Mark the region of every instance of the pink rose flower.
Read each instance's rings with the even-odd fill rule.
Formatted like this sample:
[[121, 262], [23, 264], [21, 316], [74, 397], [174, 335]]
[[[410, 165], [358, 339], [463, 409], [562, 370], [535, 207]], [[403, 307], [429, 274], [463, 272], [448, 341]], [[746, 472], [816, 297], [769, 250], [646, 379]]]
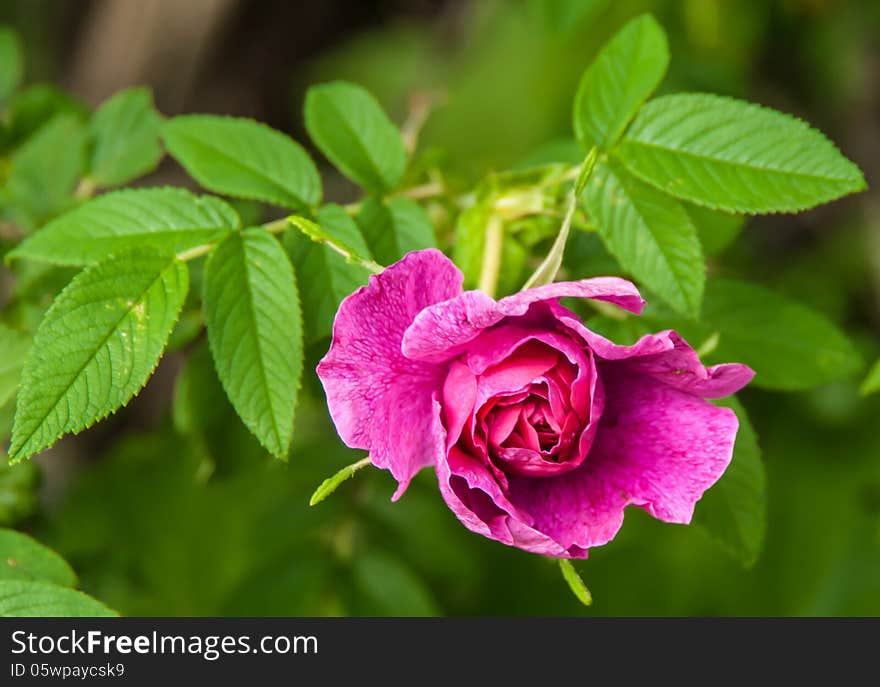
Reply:
[[586, 557], [588, 548], [608, 543], [621, 527], [625, 506], [636, 505], [663, 521], [687, 524], [691, 519], [696, 501], [720, 478], [730, 461], [738, 424], [734, 412], [703, 400], [731, 395], [748, 383], [755, 373], [743, 364], [726, 364], [705, 368], [692, 348], [672, 330], [647, 335], [631, 346], [618, 345], [589, 330], [574, 313], [557, 303], [562, 296], [597, 299], [638, 314], [645, 304], [634, 285], [620, 278], [604, 277], [541, 286], [496, 301], [480, 291], [462, 291], [462, 275], [449, 259], [435, 249], [410, 253], [342, 302], [335, 320], [332, 345], [317, 370], [326, 392], [330, 413], [345, 444], [368, 451], [374, 465], [389, 470], [400, 484], [393, 498], [399, 498], [417, 471], [433, 464], [445, 502], [466, 527], [489, 538], [533, 552], [558, 557]]

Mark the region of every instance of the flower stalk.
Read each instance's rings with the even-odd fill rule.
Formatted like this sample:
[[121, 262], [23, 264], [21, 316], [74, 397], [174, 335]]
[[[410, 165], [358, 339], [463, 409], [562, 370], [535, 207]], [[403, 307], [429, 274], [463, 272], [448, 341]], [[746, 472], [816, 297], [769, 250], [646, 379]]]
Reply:
[[598, 149], [594, 146], [590, 151], [581, 167], [575, 184], [569, 196], [567, 209], [559, 232], [547, 256], [523, 286], [523, 290], [553, 282], [561, 266], [565, 248], [574, 216], [577, 209], [580, 196], [595, 166], [598, 156]]
[[500, 269], [504, 235], [504, 229], [501, 216], [494, 212], [489, 218], [486, 228], [482, 265], [477, 288], [493, 298], [496, 292]]

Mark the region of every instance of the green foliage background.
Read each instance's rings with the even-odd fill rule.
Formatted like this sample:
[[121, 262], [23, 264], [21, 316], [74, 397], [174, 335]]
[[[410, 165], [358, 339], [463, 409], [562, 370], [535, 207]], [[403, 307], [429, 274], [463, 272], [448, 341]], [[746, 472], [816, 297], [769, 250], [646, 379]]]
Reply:
[[[746, 568], [700, 528], [665, 525], [632, 508], [618, 537], [577, 566], [593, 594], [593, 606], [586, 610], [575, 601], [552, 562], [489, 542], [466, 531], [442, 503], [433, 474], [422, 472], [400, 503], [389, 503], [394, 483], [386, 473], [365, 469], [312, 509], [308, 498], [323, 478], [364, 455], [341, 446], [327, 416], [313, 366], [327, 348], [326, 337], [306, 342], [305, 369], [288, 464], [271, 458], [236, 416], [214, 371], [207, 344], [178, 324], [172, 349], [143, 394], [106, 424], [60, 444], [36, 462], [0, 468], [0, 517], [62, 554], [79, 576], [79, 587], [124, 615], [689, 614], [880, 614], [880, 394], [860, 396], [863, 373], [803, 391], [814, 383], [780, 358], [768, 370], [787, 379], [791, 393], [750, 388], [740, 396], [757, 434], [766, 470], [766, 539], [755, 564]], [[670, 71], [659, 92], [704, 91], [745, 98], [803, 116], [831, 137], [864, 170], [872, 191], [796, 217], [770, 215], [749, 220], [734, 244], [703, 242], [712, 275], [744, 277], [810, 306], [846, 330], [866, 361], [880, 354], [880, 205], [876, 196], [880, 44], [880, 9], [875, 2], [768, 2], [689, 0], [682, 2], [535, 2], [474, 2], [456, 12], [455, 40], [449, 41], [450, 26], [435, 18], [391, 20], [352, 33], [290, 75], [290, 98], [302, 104], [306, 85], [341, 78], [361, 83], [402, 123], [413, 91], [445, 90], [448, 100], [429, 117], [420, 139], [427, 159], [464, 185], [533, 156], [541, 144], [571, 136], [571, 104], [581, 73], [599, 48], [628, 18], [650, 9], [670, 35]], [[565, 258], [570, 275], [585, 276], [617, 269], [594, 235], [576, 232]], [[31, 266], [16, 281], [57, 291], [75, 272]], [[57, 136], [68, 144], [58, 155], [58, 165], [76, 153], [75, 119], [59, 120]], [[28, 210], [37, 216], [50, 213], [70, 189], [60, 188]], [[328, 201], [349, 201], [350, 186], [338, 176], [323, 193]], [[45, 303], [15, 314], [22, 323], [39, 316]], [[366, 179], [378, 187], [397, 172], [384, 169]], [[690, 332], [685, 322], [680, 329], [700, 344], [711, 330]], [[206, 278], [195, 269], [190, 293], [202, 290]], [[8, 431], [10, 408], [0, 409], [0, 435]]]

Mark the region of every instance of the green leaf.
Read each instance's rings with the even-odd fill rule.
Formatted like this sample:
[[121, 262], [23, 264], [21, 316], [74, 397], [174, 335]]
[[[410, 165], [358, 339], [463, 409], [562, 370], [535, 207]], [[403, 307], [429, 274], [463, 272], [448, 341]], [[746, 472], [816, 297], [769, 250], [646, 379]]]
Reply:
[[399, 183], [405, 169], [407, 157], [400, 133], [371, 94], [361, 87], [351, 83], [336, 81], [308, 88], [305, 104], [305, 124], [309, 135], [319, 149], [343, 174], [369, 191], [379, 193], [392, 189]]
[[64, 559], [56, 553], [28, 536], [10, 529], [0, 529], [0, 580], [20, 580], [49, 582], [64, 587], [75, 587], [77, 583], [76, 575]]
[[[213, 420], [219, 415], [218, 410], [225, 410], [229, 405], [223, 397], [225, 393], [219, 381], [208, 345], [204, 342], [195, 347], [192, 353], [188, 355], [182, 368], [176, 377], [171, 408], [171, 415], [173, 426], [180, 434], [187, 435], [196, 441], [206, 458], [210, 453], [205, 448], [206, 441], [213, 430], [222, 429], [222, 426], [214, 426]], [[230, 419], [226, 415], [222, 421], [227, 424]], [[210, 419], [204, 422], [204, 416]]]
[[585, 21], [587, 16], [594, 16], [606, 5], [608, 0], [532, 0], [531, 4], [545, 26], [553, 32], [561, 34], [568, 34]]
[[309, 505], [314, 506], [321, 502], [334, 492], [342, 483], [350, 478], [358, 471], [362, 468], [372, 463], [369, 457], [343, 468], [333, 475], [322, 482], [310, 498]]
[[185, 265], [170, 255], [139, 249], [118, 255], [88, 268], [75, 277], [57, 298], [40, 325], [23, 369], [10, 450], [10, 460], [17, 461], [49, 448], [63, 434], [80, 432], [127, 403], [144, 385], [157, 364], [182, 306], [188, 289], [188, 272]]
[[5, 617], [111, 617], [119, 615], [94, 599], [81, 592], [46, 582], [34, 582], [15, 580], [0, 580], [0, 616]]
[[431, 221], [424, 209], [412, 199], [397, 197], [384, 202], [374, 197], [365, 200], [357, 217], [357, 221], [369, 247], [378, 262], [385, 265], [393, 264], [408, 252], [436, 246], [436, 238]]
[[14, 404], [8, 401], [4, 406], [0, 406], [0, 462], [8, 464], [7, 456], [4, 445], [11, 434], [14, 414]]
[[12, 155], [6, 190], [8, 202], [15, 207], [21, 221], [34, 227], [70, 204], [73, 191], [85, 166], [86, 133], [83, 126], [75, 115], [58, 115], [46, 124]]
[[651, 15], [645, 14], [630, 21], [606, 44], [583, 74], [574, 103], [574, 128], [577, 138], [586, 149], [594, 145], [604, 150], [610, 149], [621, 135], [640, 107], [662, 81], [669, 63], [669, 51], [665, 32]]
[[563, 577], [574, 595], [584, 606], [590, 606], [592, 603], [592, 596], [588, 588], [569, 559], [558, 559], [559, 566]]
[[268, 451], [279, 457], [286, 457], [292, 437], [295, 406], [301, 378], [303, 362], [301, 313], [293, 268], [278, 241], [261, 229], [248, 229], [228, 236], [212, 253], [205, 267], [203, 298], [210, 345], [220, 379], [232, 404], [246, 425]]
[[541, 145], [519, 161], [514, 167], [514, 171], [524, 171], [543, 168], [549, 165], [555, 164], [578, 165], [582, 164], [584, 157], [584, 152], [579, 142], [572, 138], [557, 138]]
[[[488, 203], [478, 203], [466, 209], [459, 214], [456, 224], [453, 251], [453, 260], [464, 274], [464, 287], [468, 289], [477, 289], [482, 265], [487, 227], [494, 211]], [[529, 255], [526, 250], [511, 234], [510, 227], [505, 225], [498, 282], [498, 293], [514, 293], [523, 283], [523, 273]]]
[[461, 211], [458, 216], [455, 229], [455, 239], [453, 247], [453, 260], [464, 275], [464, 287], [468, 289], [476, 289], [479, 279], [485, 242], [486, 229], [492, 213], [492, 208], [486, 203], [478, 203]]
[[863, 395], [868, 395], [880, 391], [880, 359], [872, 366], [872, 367], [866, 376], [860, 387], [860, 393]]
[[524, 284], [525, 289], [552, 283], [555, 279], [562, 265], [565, 249], [567, 244], [572, 223], [578, 207], [580, 198], [597, 164], [599, 152], [597, 147], [593, 146], [580, 167], [576, 182], [568, 194], [565, 213], [557, 235], [550, 249], [544, 259]]
[[498, 292], [502, 294], [514, 293], [522, 287], [524, 280], [524, 273], [529, 257], [528, 251], [512, 236], [505, 232], [501, 258], [501, 270], [498, 281]]
[[0, 105], [4, 104], [18, 87], [22, 81], [24, 69], [24, 61], [20, 43], [16, 34], [12, 29], [6, 26], [0, 26]]
[[216, 410], [225, 404], [208, 402], [212, 393], [224, 393], [218, 379], [208, 346], [202, 342], [192, 353], [186, 357], [185, 364], [176, 378], [171, 412], [173, 425], [177, 431], [183, 434], [203, 435], [203, 426], [211, 423], [201, 422], [203, 414], [212, 416]]
[[[37, 495], [40, 478], [39, 468], [36, 462], [25, 462], [14, 465], [9, 464], [5, 450], [0, 447], [0, 525], [12, 525], [36, 513], [39, 505]], [[5, 435], [5, 431], [0, 428], [0, 435]]]
[[170, 353], [185, 348], [191, 343], [201, 334], [204, 329], [204, 318], [200, 307], [184, 309], [169, 337], [166, 351]]
[[252, 120], [208, 115], [188, 115], [174, 118], [165, 123], [162, 133], [168, 151], [200, 185], [212, 191], [230, 196], [258, 200], [295, 209], [309, 208], [319, 204], [322, 195], [321, 181], [314, 163], [302, 147], [286, 135], [267, 126]]
[[664, 321], [664, 325], [673, 326], [689, 340], [697, 342], [718, 333], [718, 344], [711, 354], [712, 361], [745, 363], [755, 370], [756, 376], [752, 384], [760, 387], [785, 390], [805, 389], [852, 376], [861, 368], [862, 360], [850, 341], [835, 325], [813, 310], [760, 286], [731, 279], [711, 279], [707, 285], [700, 321]]
[[737, 414], [739, 425], [732, 461], [719, 481], [704, 494], [697, 505], [694, 522], [704, 526], [714, 538], [746, 567], [754, 565], [762, 548], [766, 527], [766, 478], [757, 437], [744, 408], [735, 397], [713, 402], [720, 406], [730, 408]]
[[217, 373], [208, 343], [205, 339], [193, 347], [176, 379], [172, 404], [172, 418], [175, 429], [187, 439], [186, 444], [200, 460], [199, 478], [216, 477], [220, 478], [234, 474], [251, 473], [257, 460], [266, 457], [266, 452], [254, 436], [245, 426], [228, 400]]
[[19, 379], [24, 360], [32, 341], [29, 336], [0, 324], [0, 351], [2, 355], [0, 359], [0, 406], [4, 405], [15, 393], [19, 383]]
[[90, 166], [90, 176], [98, 186], [107, 187], [126, 183], [154, 169], [163, 155], [159, 140], [159, 134], [163, 119], [154, 108], [150, 90], [146, 88], [134, 88], [119, 92], [102, 104], [93, 116], [90, 127], [94, 143]]
[[589, 213], [596, 224], [600, 236], [608, 249], [626, 270], [680, 313], [695, 314], [699, 310], [705, 282], [705, 267], [697, 231], [679, 202], [629, 175], [617, 164], [610, 162], [598, 164], [583, 196]]
[[102, 195], [59, 217], [21, 243], [8, 257], [32, 259], [62, 265], [85, 265], [101, 260], [113, 253], [137, 246], [149, 246], [176, 253], [219, 240], [231, 231], [239, 228], [239, 217], [227, 203], [210, 196], [197, 196], [183, 189], [171, 188], [150, 188], [118, 191]]
[[[300, 231], [290, 230], [284, 233], [284, 244], [296, 272], [303, 308], [304, 326], [310, 340], [321, 338], [329, 335], [336, 312], [341, 301], [359, 287], [367, 283], [371, 271], [361, 265], [349, 262], [344, 256], [325, 243], [316, 243]], [[326, 205], [319, 210], [317, 219], [322, 230], [361, 256], [370, 256], [370, 252], [356, 223], [340, 205]]]
[[643, 317], [615, 317], [607, 315], [597, 314], [586, 320], [586, 324], [590, 330], [603, 336], [620, 345], [632, 345], [644, 336], [653, 332], [654, 328]]
[[354, 563], [354, 577], [359, 590], [370, 603], [373, 614], [400, 616], [434, 616], [440, 614], [435, 601], [426, 587], [411, 571], [398, 560], [386, 554], [368, 552], [357, 557]]
[[725, 250], [739, 235], [745, 223], [745, 216], [717, 211], [688, 203], [683, 203], [684, 208], [697, 230], [704, 253], [708, 256], [716, 256]]
[[824, 135], [794, 117], [753, 104], [720, 96], [701, 94], [677, 94], [654, 99], [642, 108], [616, 151], [631, 172], [666, 192], [698, 204], [731, 212], [758, 213], [800, 211], [867, 188], [859, 168], [844, 157]]
[[7, 145], [14, 146], [27, 139], [54, 117], [62, 114], [73, 115], [76, 120], [84, 122], [88, 116], [88, 110], [84, 105], [53, 84], [35, 84], [16, 94], [8, 109]]

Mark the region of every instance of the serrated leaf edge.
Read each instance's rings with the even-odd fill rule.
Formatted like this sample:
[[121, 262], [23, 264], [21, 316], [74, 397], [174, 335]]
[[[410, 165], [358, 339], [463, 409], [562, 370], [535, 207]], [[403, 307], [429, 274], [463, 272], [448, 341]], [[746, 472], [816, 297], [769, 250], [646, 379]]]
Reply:
[[[769, 210], [753, 207], [745, 208], [722, 203], [713, 203], [678, 193], [653, 181], [620, 155], [619, 146], [630, 143], [647, 147], [653, 147], [674, 154], [686, 155], [694, 158], [735, 165], [748, 166], [744, 163], [680, 151], [662, 146], [649, 144], [635, 139], [628, 139], [627, 135], [638, 118], [641, 111], [630, 121], [623, 134], [618, 139], [618, 146], [612, 151], [614, 155], [630, 172], [641, 180], [664, 193], [706, 208], [736, 214], [786, 214], [797, 213], [868, 189], [862, 170], [844, 155], [836, 143], [821, 131], [797, 116], [756, 103], [742, 99], [702, 92], [679, 92], [665, 95], [649, 100], [644, 104], [649, 104], [658, 100], [680, 96], [697, 96], [707, 99], [745, 105], [780, 117], [821, 137], [852, 169], [859, 179], [853, 178], [854, 184], [850, 189], [812, 204], [795, 204]], [[751, 167], [756, 171], [792, 176], [799, 176], [816, 180], [843, 182], [848, 181], [849, 177], [828, 177], [788, 172], [762, 167]]]
[[[222, 149], [198, 139], [197, 142], [212, 152], [245, 168], [275, 188], [281, 190], [282, 195], [271, 194], [270, 202], [292, 209], [310, 209], [314, 207], [278, 181], [261, 170], [244, 164], [237, 158], [230, 156]], [[309, 160], [314, 164], [304, 147], [285, 133], [256, 120], [245, 117], [236, 117], [219, 115], [189, 114], [176, 117], [166, 120], [162, 127], [161, 137], [169, 154], [201, 185], [207, 190], [211, 190], [208, 185], [202, 182], [177, 156], [169, 145], [165, 135], [166, 128], [173, 127], [175, 122], [185, 119], [208, 118], [250, 123], [276, 135], [283, 136], [298, 147]], [[268, 196], [250, 193], [218, 191], [222, 194], [237, 198], [266, 202]], [[317, 192], [318, 198], [316, 205], [324, 193], [320, 181], [320, 177], [315, 169], [318, 182]]]
[[[17, 405], [13, 426], [12, 441], [8, 454], [9, 463], [14, 464], [50, 449], [67, 433], [63, 432], [44, 447], [26, 455], [20, 455], [22, 447], [26, 445], [49, 415], [57, 406], [72, 384], [55, 400], [50, 409], [25, 439], [21, 442], [16, 441], [16, 428], [19, 410]], [[183, 266], [186, 275], [185, 282], [184, 296], [181, 300], [181, 306], [172, 321], [165, 342], [178, 321], [188, 287], [188, 271], [184, 263], [169, 253], [168, 267], [164, 268], [152, 282], [119, 320], [109, 334], [104, 337], [96, 350], [100, 350], [116, 331], [119, 326], [143, 298], [146, 293], [160, 280], [170, 266]], [[77, 434], [114, 415], [136, 397], [146, 385], [158, 366], [164, 352], [164, 347], [141, 385], [137, 387], [128, 399], [119, 406], [96, 417], [87, 425], [73, 434]], [[93, 360], [93, 355], [77, 372], [74, 378], [74, 383]], [[70, 287], [70, 283], [61, 292], [44, 318], [48, 317], [55, 307], [60, 297]], [[28, 367], [26, 359], [20, 388], [30, 381], [23, 376]], [[89, 270], [95, 269], [102, 263], [97, 263], [85, 268], [80, 275]], [[27, 358], [33, 355], [34, 347], [32, 346]], [[107, 260], [113, 260], [113, 255]]]
[[[334, 108], [348, 129], [360, 150], [364, 153], [364, 157], [369, 161], [372, 168], [373, 175], [380, 183], [379, 191], [388, 191], [400, 182], [400, 178], [405, 170], [405, 163], [402, 171], [398, 178], [389, 182], [373, 156], [360, 139], [357, 131], [348, 125], [348, 120], [340, 110], [333, 103]], [[347, 163], [343, 163], [336, 153], [328, 153], [323, 143], [319, 142], [312, 132], [312, 128], [309, 124], [310, 117], [307, 113], [305, 119], [307, 132], [309, 136], [325, 157], [347, 177], [359, 184], [362, 183], [356, 179], [360, 174], [352, 173], [352, 169]], [[379, 110], [387, 119], [399, 136], [399, 130], [391, 121], [378, 99], [361, 86], [350, 82], [337, 80], [318, 85], [311, 92], [315, 93], [328, 85], [342, 84], [348, 87], [354, 87], [361, 91], [373, 101]], [[309, 95], [307, 92], [305, 112], [309, 113]]]

